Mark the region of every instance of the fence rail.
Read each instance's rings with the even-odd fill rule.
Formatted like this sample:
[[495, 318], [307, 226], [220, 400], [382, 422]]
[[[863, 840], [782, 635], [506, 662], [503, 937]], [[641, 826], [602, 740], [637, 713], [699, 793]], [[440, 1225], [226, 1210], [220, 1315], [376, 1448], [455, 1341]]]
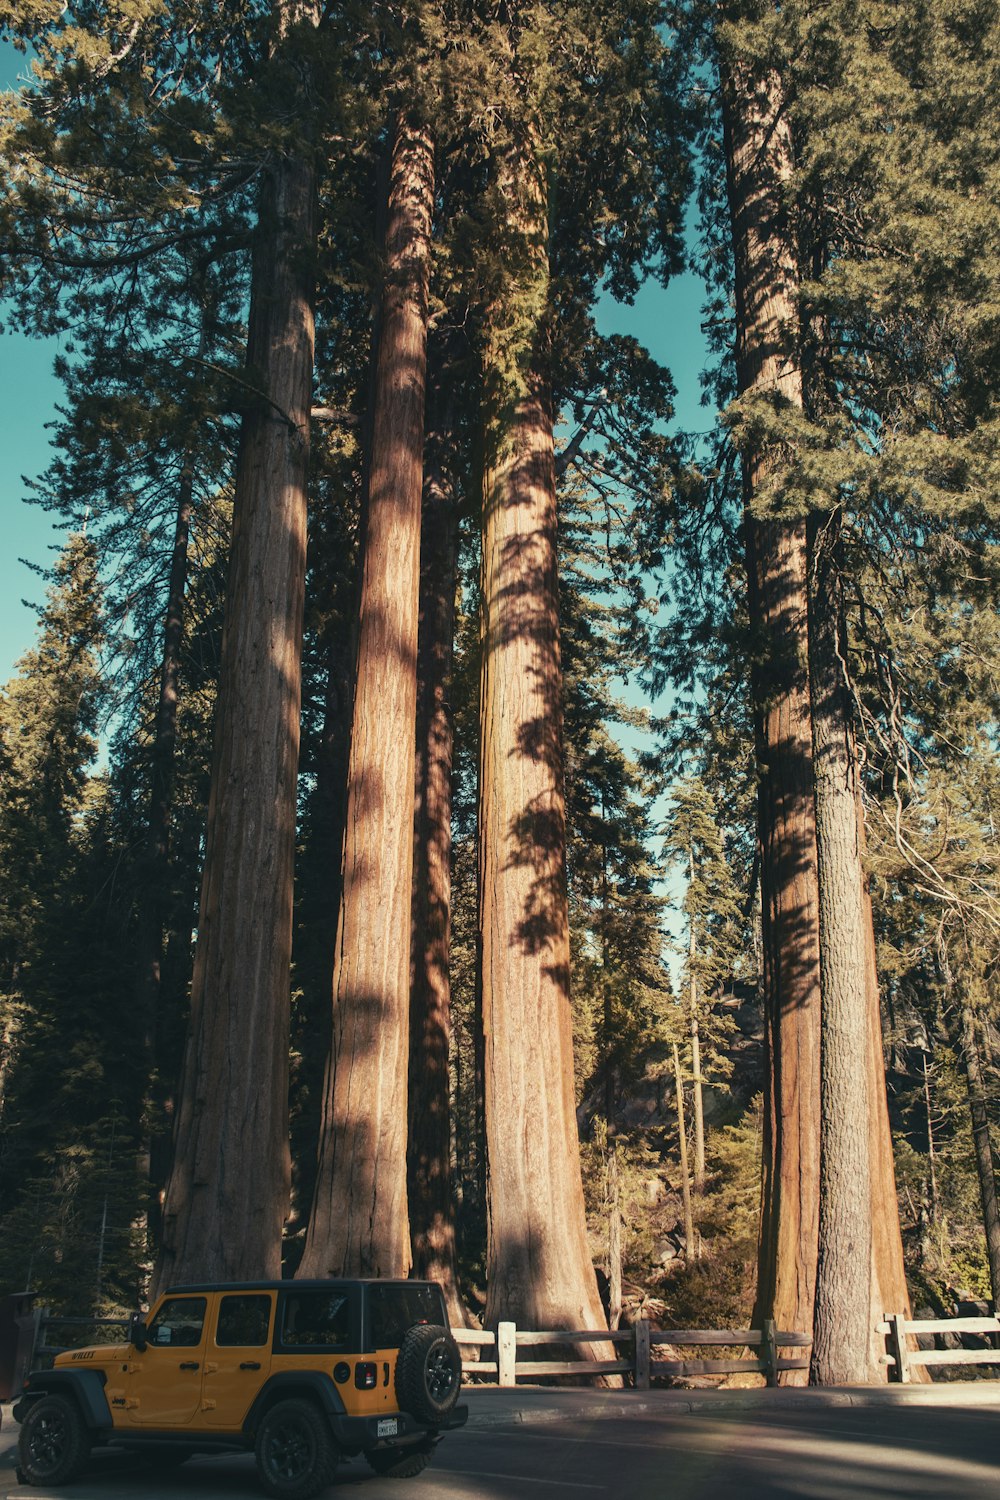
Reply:
[[[635, 1389], [648, 1389], [653, 1376], [723, 1375], [734, 1373], [760, 1373], [769, 1385], [775, 1384], [780, 1371], [808, 1369], [808, 1358], [800, 1356], [783, 1357], [781, 1349], [807, 1349], [812, 1340], [804, 1333], [780, 1331], [768, 1320], [762, 1329], [716, 1330], [653, 1330], [648, 1320], [640, 1320], [629, 1330], [574, 1330], [543, 1332], [520, 1330], [511, 1322], [500, 1322], [496, 1333], [484, 1330], [452, 1330], [463, 1350], [489, 1351], [487, 1359], [463, 1359], [464, 1376], [494, 1377], [500, 1387], [513, 1387], [518, 1379], [540, 1376], [614, 1374], [631, 1375]], [[545, 1346], [562, 1347], [575, 1344], [611, 1345], [619, 1356], [614, 1359], [541, 1360], [521, 1357], [519, 1351]], [[661, 1347], [746, 1347], [760, 1351], [756, 1356], [671, 1358], [657, 1353]]]
[[[915, 1366], [1000, 1365], [1000, 1318], [975, 1316], [946, 1319], [907, 1319], [904, 1314], [889, 1314], [876, 1330], [888, 1337], [889, 1351], [883, 1358], [889, 1370], [889, 1377], [900, 1383], [910, 1383], [910, 1370]], [[914, 1349], [908, 1346], [907, 1338], [927, 1335], [942, 1336], [947, 1334], [991, 1337], [993, 1347]]]

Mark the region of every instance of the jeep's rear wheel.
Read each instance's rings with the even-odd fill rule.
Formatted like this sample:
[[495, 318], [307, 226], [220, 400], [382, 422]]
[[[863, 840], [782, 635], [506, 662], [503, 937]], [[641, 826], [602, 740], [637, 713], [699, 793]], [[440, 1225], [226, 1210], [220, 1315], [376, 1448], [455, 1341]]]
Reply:
[[368, 1451], [365, 1456], [369, 1464], [376, 1474], [385, 1477], [404, 1478], [413, 1477], [422, 1472], [430, 1461], [433, 1450], [431, 1446], [421, 1445], [407, 1449], [378, 1449]]
[[72, 1398], [49, 1394], [32, 1404], [20, 1429], [18, 1451], [20, 1467], [29, 1483], [58, 1485], [69, 1481], [82, 1469], [90, 1453], [90, 1436], [78, 1408]]
[[257, 1432], [255, 1454], [259, 1477], [266, 1492], [277, 1500], [308, 1500], [333, 1482], [337, 1464], [337, 1450], [326, 1419], [308, 1400], [290, 1399], [276, 1404], [265, 1415]]
[[461, 1380], [461, 1356], [457, 1345], [447, 1328], [439, 1325], [419, 1324], [409, 1328], [399, 1351], [396, 1368], [396, 1390], [400, 1409], [431, 1425], [449, 1413], [457, 1401]]

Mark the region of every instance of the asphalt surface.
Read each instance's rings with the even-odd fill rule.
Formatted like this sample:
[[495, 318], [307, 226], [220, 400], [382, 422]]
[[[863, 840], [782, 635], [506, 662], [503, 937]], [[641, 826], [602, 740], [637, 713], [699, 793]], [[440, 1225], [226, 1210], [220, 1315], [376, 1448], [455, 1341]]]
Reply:
[[[994, 1500], [1000, 1495], [1000, 1381], [965, 1385], [816, 1391], [667, 1392], [599, 1392], [530, 1388], [469, 1390], [470, 1425], [446, 1436], [425, 1474], [407, 1481], [379, 1479], [360, 1458], [343, 1465], [331, 1494], [366, 1500], [546, 1500], [860, 1500]], [[18, 1485], [13, 1469], [16, 1432], [7, 1406], [0, 1435], [0, 1500], [235, 1500], [260, 1500], [251, 1456], [221, 1455], [193, 1459], [178, 1470], [158, 1473], [151, 1464], [124, 1453], [98, 1452], [84, 1478], [57, 1490]]]

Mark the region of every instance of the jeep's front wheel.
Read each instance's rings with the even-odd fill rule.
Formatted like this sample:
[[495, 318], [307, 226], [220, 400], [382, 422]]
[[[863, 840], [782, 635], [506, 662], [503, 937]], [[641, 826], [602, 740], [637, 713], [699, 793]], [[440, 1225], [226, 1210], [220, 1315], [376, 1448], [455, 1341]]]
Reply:
[[20, 1428], [18, 1454], [20, 1467], [28, 1483], [58, 1485], [69, 1481], [82, 1469], [90, 1453], [90, 1437], [78, 1407], [72, 1399], [56, 1395], [43, 1396], [32, 1404]]
[[446, 1327], [419, 1323], [408, 1330], [398, 1354], [396, 1369], [396, 1391], [400, 1409], [431, 1425], [448, 1414], [457, 1402], [462, 1375], [461, 1356], [456, 1343]]
[[264, 1416], [256, 1436], [255, 1455], [259, 1478], [265, 1491], [276, 1500], [308, 1500], [333, 1482], [337, 1464], [337, 1451], [327, 1420], [310, 1401], [299, 1399], [289, 1399], [276, 1404]]

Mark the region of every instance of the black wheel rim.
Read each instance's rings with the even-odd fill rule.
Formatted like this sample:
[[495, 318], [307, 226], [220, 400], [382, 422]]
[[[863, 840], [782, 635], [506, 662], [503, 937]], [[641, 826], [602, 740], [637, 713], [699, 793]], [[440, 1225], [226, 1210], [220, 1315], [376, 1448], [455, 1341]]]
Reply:
[[45, 1476], [56, 1469], [65, 1456], [69, 1440], [68, 1424], [64, 1413], [56, 1409], [39, 1417], [33, 1427], [28, 1444], [31, 1463], [38, 1476]]
[[269, 1434], [266, 1446], [266, 1455], [268, 1467], [274, 1477], [286, 1481], [300, 1480], [309, 1470], [312, 1462], [312, 1446], [307, 1431], [301, 1424], [288, 1421], [274, 1428]]
[[440, 1403], [446, 1400], [454, 1387], [455, 1379], [455, 1371], [451, 1353], [446, 1345], [441, 1345], [431, 1351], [428, 1359], [426, 1372], [428, 1394], [435, 1403]]

